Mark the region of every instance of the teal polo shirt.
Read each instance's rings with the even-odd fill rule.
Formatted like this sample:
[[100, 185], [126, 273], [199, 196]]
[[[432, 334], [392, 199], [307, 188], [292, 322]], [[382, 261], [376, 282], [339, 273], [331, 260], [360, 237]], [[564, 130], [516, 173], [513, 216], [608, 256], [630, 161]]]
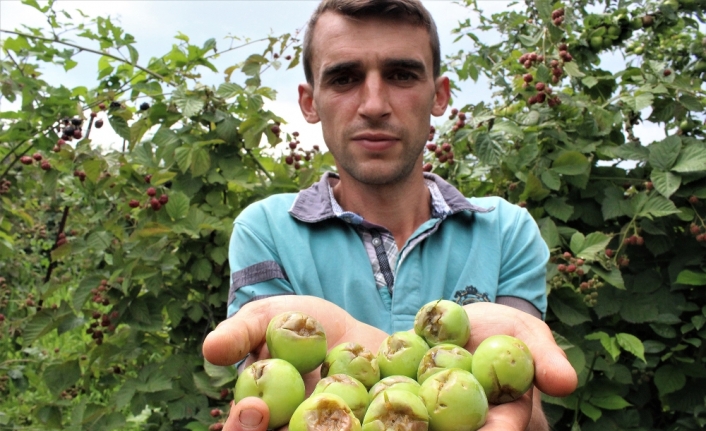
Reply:
[[384, 249], [384, 238], [390, 234], [385, 228], [368, 222], [358, 215], [341, 209], [333, 197], [330, 186], [338, 177], [327, 172], [318, 183], [296, 194], [278, 194], [250, 205], [235, 219], [229, 252], [231, 285], [228, 303], [228, 316], [234, 315], [245, 303], [273, 296], [291, 294], [316, 296], [334, 303], [348, 311], [354, 318], [389, 333], [411, 329], [417, 312], [425, 303], [443, 298], [465, 305], [477, 302], [497, 302], [521, 309], [542, 318], [547, 309], [545, 275], [549, 251], [534, 220], [526, 210], [497, 197], [466, 198], [455, 188], [436, 175], [425, 173], [425, 180], [432, 196], [431, 218], [420, 226], [401, 249], [390, 253]]

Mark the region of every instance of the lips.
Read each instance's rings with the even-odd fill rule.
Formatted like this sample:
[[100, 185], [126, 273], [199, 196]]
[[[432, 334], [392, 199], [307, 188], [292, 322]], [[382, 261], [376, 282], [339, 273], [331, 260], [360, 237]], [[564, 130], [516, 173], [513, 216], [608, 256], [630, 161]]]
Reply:
[[398, 138], [392, 135], [381, 133], [364, 133], [353, 136], [352, 141], [369, 151], [383, 151], [388, 149], [395, 145], [399, 140]]

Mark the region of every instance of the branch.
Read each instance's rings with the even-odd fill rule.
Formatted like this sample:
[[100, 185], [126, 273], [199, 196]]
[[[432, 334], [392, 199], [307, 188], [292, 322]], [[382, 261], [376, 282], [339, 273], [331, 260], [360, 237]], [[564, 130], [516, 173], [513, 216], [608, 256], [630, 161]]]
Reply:
[[9, 30], [0, 29], [0, 32], [8, 33], [32, 39], [39, 40], [51, 43], [57, 43], [72, 47], [82, 51], [90, 52], [99, 55], [103, 55], [126, 64], [129, 64], [146, 73], [174, 87], [174, 84], [169, 82], [162, 76], [139, 65], [130, 63], [130, 62], [122, 58], [109, 53], [88, 48], [68, 42], [62, 41], [57, 39], [53, 39], [21, 33]]
[[[57, 248], [55, 243], [59, 241], [60, 236], [64, 231], [69, 212], [69, 208], [67, 205], [64, 209], [61, 221], [60, 222], [54, 246], [52, 247], [52, 251]], [[45, 284], [51, 279], [51, 275], [54, 269], [57, 265], [57, 261], [51, 261], [51, 253], [49, 253], [49, 257], [50, 261], [44, 281]]]

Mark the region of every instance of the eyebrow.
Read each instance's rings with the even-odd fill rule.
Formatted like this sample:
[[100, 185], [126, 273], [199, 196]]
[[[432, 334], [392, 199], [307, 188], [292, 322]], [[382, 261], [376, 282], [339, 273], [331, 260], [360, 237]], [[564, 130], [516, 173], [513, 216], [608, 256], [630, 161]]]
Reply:
[[[424, 63], [415, 59], [403, 58], [394, 59], [388, 59], [383, 62], [383, 69], [403, 69], [413, 71], [422, 74], [424, 74], [426, 70]], [[359, 69], [362, 67], [362, 62], [358, 61], [349, 61], [331, 65], [323, 70], [322, 75], [322, 81], [341, 73]]]

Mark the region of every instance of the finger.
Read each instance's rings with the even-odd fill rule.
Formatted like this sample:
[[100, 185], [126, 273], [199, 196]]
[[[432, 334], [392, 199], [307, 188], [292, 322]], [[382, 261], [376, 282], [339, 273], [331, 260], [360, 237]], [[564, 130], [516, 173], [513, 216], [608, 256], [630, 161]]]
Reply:
[[270, 319], [267, 304], [263, 303], [253, 307], [243, 307], [238, 313], [222, 322], [212, 332], [208, 334], [204, 342], [202, 350], [206, 360], [215, 365], [225, 366], [234, 364], [245, 357], [249, 352], [253, 351], [263, 343], [265, 337], [266, 329]]
[[497, 405], [491, 405], [486, 420], [485, 425], [478, 431], [525, 431], [530, 421], [532, 410], [532, 389], [516, 400], [509, 403]]
[[269, 420], [269, 409], [262, 399], [254, 397], [246, 397], [236, 404], [232, 404], [230, 412], [223, 429], [225, 431], [266, 431]]
[[465, 307], [471, 322], [471, 339], [467, 347], [472, 353], [479, 343], [491, 335], [500, 334], [510, 335], [518, 338], [526, 344], [532, 353], [535, 363], [535, 383], [541, 391], [552, 396], [566, 396], [574, 391], [578, 381], [576, 372], [568, 361], [564, 352], [556, 343], [550, 329], [546, 323], [526, 313], [505, 305], [490, 303], [475, 303]]

